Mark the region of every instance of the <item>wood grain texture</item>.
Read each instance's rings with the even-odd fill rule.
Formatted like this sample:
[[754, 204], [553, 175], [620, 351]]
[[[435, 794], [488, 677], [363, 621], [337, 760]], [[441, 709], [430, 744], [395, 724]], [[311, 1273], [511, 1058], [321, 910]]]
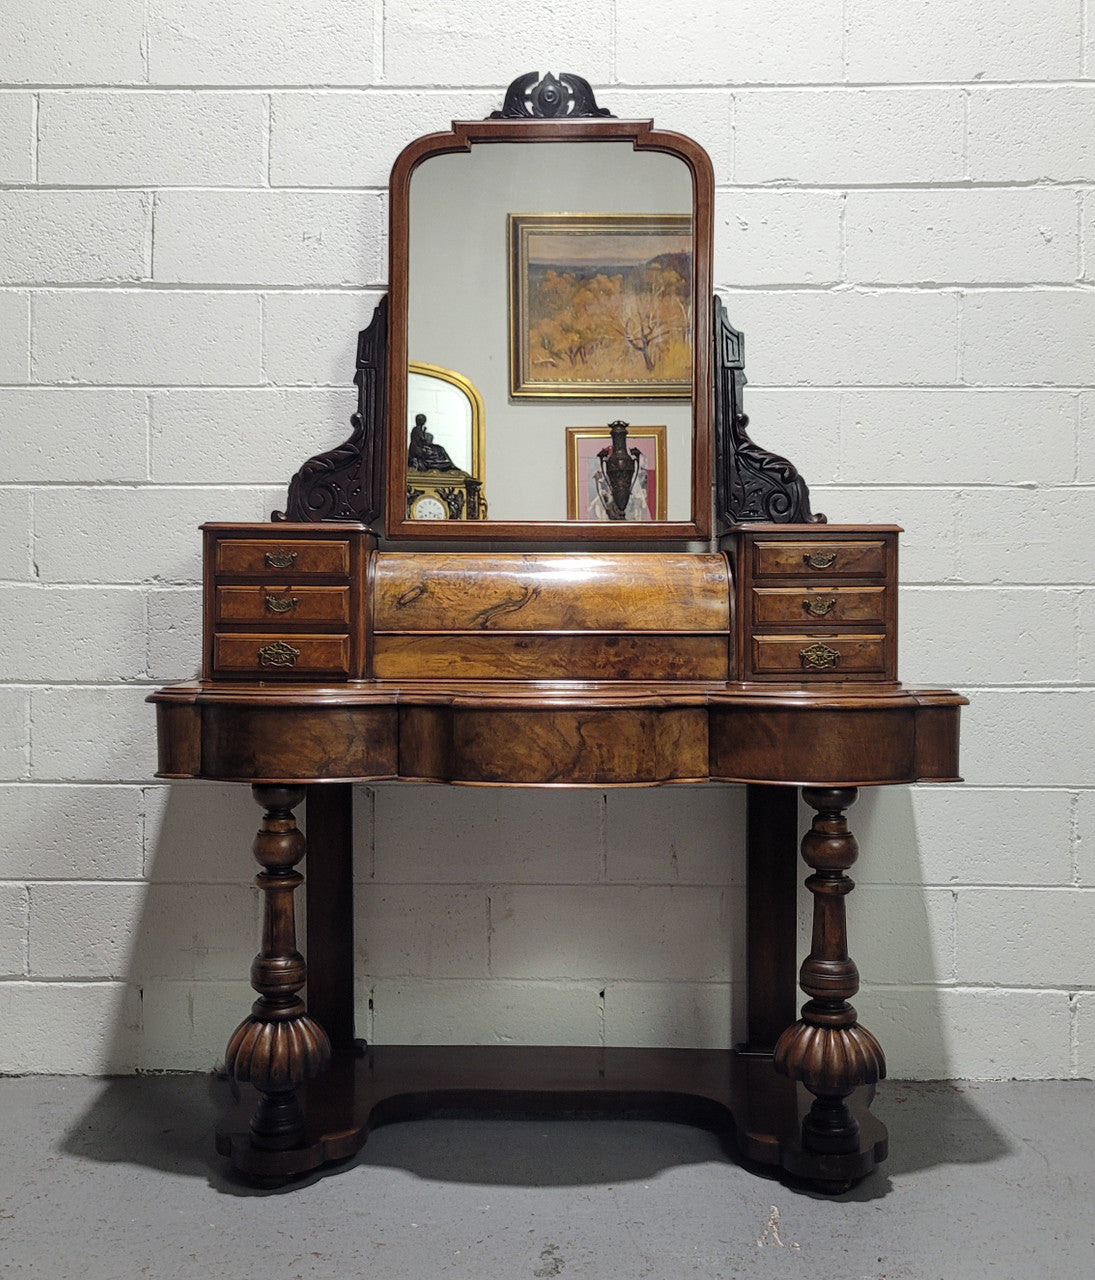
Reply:
[[220, 674], [235, 675], [251, 675], [264, 680], [282, 678], [298, 679], [304, 674], [347, 676], [350, 672], [350, 639], [348, 635], [312, 635], [271, 631], [259, 634], [245, 633], [215, 634], [213, 656], [215, 670]]
[[522, 785], [539, 783], [612, 784], [685, 780], [855, 786], [958, 778], [959, 711], [966, 699], [950, 691], [847, 684], [829, 686], [656, 683], [625, 686], [620, 683], [423, 681], [394, 683], [358, 682], [328, 686], [209, 682], [170, 687], [150, 696], [157, 705], [161, 771], [164, 776], [283, 782], [349, 781], [393, 777]]
[[[883, 678], [885, 670], [884, 637], [880, 635], [860, 635], [837, 632], [812, 634], [756, 635], [752, 637], [752, 670], [755, 675], [779, 675], [785, 680], [809, 674], [811, 679], [845, 680], [855, 676]], [[837, 655], [831, 668], [820, 670], [809, 668], [803, 655], [809, 655], [816, 645]]]
[[[721, 780], [823, 786], [864, 786], [906, 782], [954, 780], [957, 776], [958, 712], [965, 699], [947, 690], [924, 694], [900, 690], [882, 691], [875, 697], [864, 691], [849, 692], [850, 686], [842, 686], [831, 700], [785, 689], [769, 699], [744, 692], [712, 695], [710, 707], [711, 777]], [[919, 732], [922, 720], [930, 724], [928, 732]], [[942, 722], [948, 722], [949, 732], [942, 732]]]
[[729, 673], [728, 636], [721, 635], [584, 634], [521, 633], [410, 635], [375, 634], [373, 668], [376, 677], [386, 680], [414, 679], [613, 680], [725, 680]]
[[274, 525], [270, 536], [255, 540], [222, 538], [218, 540], [215, 564], [216, 571], [221, 574], [279, 576], [348, 575], [350, 566], [349, 542], [341, 539], [287, 539], [282, 536], [283, 526]]
[[279, 583], [243, 585], [219, 585], [216, 590], [216, 620], [218, 624], [276, 624], [282, 627], [323, 624], [348, 628], [350, 623], [350, 590], [348, 586], [300, 586], [285, 580]]
[[755, 624], [778, 625], [815, 628], [867, 623], [882, 626], [885, 620], [886, 592], [885, 587], [853, 587], [835, 586], [825, 589], [812, 584], [804, 587], [754, 587], [751, 594], [753, 620]]
[[396, 777], [398, 765], [397, 713], [395, 707], [379, 707], [235, 706], [225, 701], [202, 705], [201, 773], [203, 777], [285, 783], [294, 782], [363, 780]]
[[775, 541], [759, 536], [754, 543], [754, 576], [759, 577], [801, 577], [808, 574], [816, 578], [859, 577], [883, 577], [886, 569], [885, 544], [879, 540], [819, 540], [813, 537], [799, 541]]
[[411, 758], [410, 743], [401, 743], [401, 767], [412, 771], [414, 776], [469, 783], [582, 785], [645, 784], [706, 778], [707, 766], [707, 720], [702, 708], [648, 707], [634, 710], [582, 708], [527, 710], [453, 707], [451, 711], [451, 751], [446, 762], [429, 750], [421, 761]]
[[521, 554], [379, 553], [374, 560], [374, 628], [376, 632], [515, 631], [591, 631], [726, 632], [730, 624], [730, 587], [727, 561], [723, 555], [660, 554], [644, 553]]

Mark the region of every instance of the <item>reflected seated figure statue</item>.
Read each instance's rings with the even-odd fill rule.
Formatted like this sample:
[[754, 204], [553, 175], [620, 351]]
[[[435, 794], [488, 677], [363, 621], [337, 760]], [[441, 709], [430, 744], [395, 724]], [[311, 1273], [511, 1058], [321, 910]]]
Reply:
[[408, 450], [408, 469], [415, 471], [447, 472], [459, 470], [455, 465], [444, 447], [435, 443], [433, 435], [426, 428], [427, 416], [420, 412], [415, 419], [415, 425], [411, 431]]

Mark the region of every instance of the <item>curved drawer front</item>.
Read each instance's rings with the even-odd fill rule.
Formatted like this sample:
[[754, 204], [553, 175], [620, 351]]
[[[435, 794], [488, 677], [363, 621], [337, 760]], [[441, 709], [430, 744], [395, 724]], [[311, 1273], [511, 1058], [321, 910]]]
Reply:
[[723, 555], [629, 553], [607, 554], [524, 554], [380, 553], [374, 560], [374, 626], [377, 633], [507, 631], [727, 632], [730, 624], [730, 590], [728, 566]]

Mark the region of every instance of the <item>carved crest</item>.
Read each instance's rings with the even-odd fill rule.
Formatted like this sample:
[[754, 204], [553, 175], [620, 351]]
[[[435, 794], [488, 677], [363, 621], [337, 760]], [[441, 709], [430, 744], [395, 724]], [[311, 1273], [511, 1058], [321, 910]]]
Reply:
[[563, 72], [557, 77], [549, 73], [540, 78], [539, 72], [534, 71], [520, 76], [511, 83], [506, 93], [502, 110], [491, 113], [488, 119], [513, 119], [611, 117], [612, 113], [598, 106], [591, 85], [580, 76]]

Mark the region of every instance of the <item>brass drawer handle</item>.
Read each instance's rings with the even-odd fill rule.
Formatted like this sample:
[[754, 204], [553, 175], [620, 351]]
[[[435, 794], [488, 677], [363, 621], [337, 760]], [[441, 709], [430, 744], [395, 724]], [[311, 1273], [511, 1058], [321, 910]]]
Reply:
[[806, 552], [803, 557], [805, 564], [812, 569], [823, 570], [831, 568], [835, 563], [837, 558], [836, 553]]
[[299, 604], [299, 598], [286, 596], [272, 596], [264, 592], [264, 604], [269, 611], [278, 614], [285, 614], [295, 611]]
[[264, 558], [266, 566], [272, 569], [286, 569], [293, 566], [297, 558], [297, 551], [276, 550], [266, 552]]
[[814, 617], [824, 617], [834, 610], [836, 603], [836, 598], [813, 597], [804, 599], [802, 603], [805, 611]]
[[259, 665], [280, 668], [293, 667], [300, 655], [300, 651], [282, 640], [278, 640], [257, 650]]
[[841, 655], [838, 651], [825, 644], [818, 642], [800, 651], [799, 657], [803, 668], [807, 670], [823, 670], [835, 668], [839, 663]]

